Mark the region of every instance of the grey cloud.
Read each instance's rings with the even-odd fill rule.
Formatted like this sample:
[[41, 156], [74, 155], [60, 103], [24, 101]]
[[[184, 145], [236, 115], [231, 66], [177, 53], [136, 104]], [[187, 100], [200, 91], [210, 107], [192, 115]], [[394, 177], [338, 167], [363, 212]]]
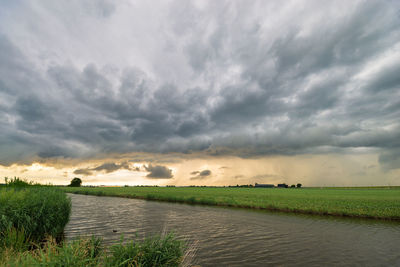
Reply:
[[115, 163], [105, 163], [93, 168], [76, 169], [73, 174], [91, 175], [95, 172], [98, 172], [103, 171], [107, 173], [111, 173], [121, 169], [124, 169], [132, 171], [139, 171], [141, 170], [136, 167], [130, 167], [128, 163], [126, 162], [124, 162], [119, 164]]
[[191, 172], [191, 175], [197, 175], [192, 177], [189, 179], [194, 180], [199, 180], [208, 178], [212, 173], [210, 170], [203, 170], [201, 171], [197, 171]]
[[[47, 2], [39, 9], [22, 6], [20, 10], [13, 10], [15, 17], [0, 16], [0, 124], [0, 164], [7, 165], [17, 162], [29, 162], [38, 158], [62, 157], [71, 158], [90, 158], [100, 154], [142, 152], [168, 153], [173, 152], [188, 154], [200, 151], [212, 156], [235, 155], [246, 158], [263, 155], [344, 152], [359, 148], [376, 149], [380, 154], [380, 164], [386, 169], [396, 168], [396, 156], [400, 148], [400, 101], [398, 95], [400, 84], [396, 70], [399, 65], [397, 45], [400, 41], [399, 5], [394, 1], [363, 1], [341, 2], [299, 1], [283, 4], [277, 1], [261, 2], [255, 7], [257, 1], [213, 2], [200, 9], [193, 3], [175, 1], [157, 6], [162, 12], [151, 20], [139, 16], [155, 8], [142, 2], [139, 7], [108, 1], [73, 1], [67, 3]], [[111, 163], [86, 172], [113, 171], [124, 167]], [[51, 19], [52, 23], [41, 25], [36, 18]], [[65, 47], [55, 36], [63, 36], [69, 45]], [[140, 26], [134, 14], [144, 21]], [[129, 10], [132, 15], [127, 17], [123, 10]], [[102, 29], [101, 36], [92, 29]], [[155, 160], [154, 164], [168, 164]], [[25, 25], [33, 26], [28, 32]], [[78, 8], [82, 13], [71, 12]], [[166, 170], [164, 177], [170, 178]]]
[[77, 169], [72, 173], [79, 175], [84, 175], [86, 176], [91, 175], [94, 173], [89, 169]]
[[129, 165], [125, 162], [125, 163], [118, 164], [114, 163], [105, 163], [97, 167], [92, 169], [92, 170], [97, 171], [104, 171], [107, 173], [113, 172], [120, 169], [125, 169], [129, 170], [131, 169]]
[[155, 165], [149, 164], [148, 166], [144, 166], [145, 168], [149, 173], [146, 177], [150, 178], [161, 179], [168, 179], [173, 178], [172, 170], [164, 166], [159, 165]]
[[389, 149], [381, 154], [379, 158], [379, 162], [381, 165], [384, 171], [389, 171], [391, 170], [400, 168], [400, 150], [396, 149]]
[[202, 176], [210, 176], [211, 175], [211, 171], [209, 170], [204, 170], [200, 172], [199, 175]]

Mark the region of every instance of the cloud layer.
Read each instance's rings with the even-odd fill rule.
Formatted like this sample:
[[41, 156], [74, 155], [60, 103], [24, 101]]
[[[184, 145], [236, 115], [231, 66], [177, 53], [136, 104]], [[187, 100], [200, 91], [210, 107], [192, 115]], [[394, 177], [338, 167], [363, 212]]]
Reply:
[[[6, 165], [53, 157], [88, 158], [104, 154], [140, 151], [163, 153], [170, 152], [189, 153], [199, 151], [212, 155], [237, 155], [243, 157], [274, 154], [337, 153], [371, 150], [380, 153], [379, 163], [387, 170], [398, 168], [400, 159], [400, 51], [400, 5], [395, 1], [286, 1], [204, 1], [200, 2], [172, 1], [155, 5], [125, 1], [76, 1], [61, 2], [6, 1], [0, 13], [0, 164]], [[148, 165], [149, 177], [170, 178], [172, 174], [167, 167]], [[106, 171], [122, 167], [109, 165], [100, 170]]]

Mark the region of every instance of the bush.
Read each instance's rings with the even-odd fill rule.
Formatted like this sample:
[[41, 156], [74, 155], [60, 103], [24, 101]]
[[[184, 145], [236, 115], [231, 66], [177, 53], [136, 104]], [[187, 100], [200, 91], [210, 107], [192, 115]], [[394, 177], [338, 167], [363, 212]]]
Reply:
[[301, 188], [302, 186], [301, 182], [300, 184], [299, 182], [297, 185], [297, 188]]

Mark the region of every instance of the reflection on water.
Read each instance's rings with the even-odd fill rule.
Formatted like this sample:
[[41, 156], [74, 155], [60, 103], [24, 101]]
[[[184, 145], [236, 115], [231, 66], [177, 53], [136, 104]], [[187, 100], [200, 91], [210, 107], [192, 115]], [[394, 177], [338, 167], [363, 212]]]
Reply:
[[70, 221], [65, 230], [68, 239], [93, 234], [103, 237], [106, 244], [110, 244], [120, 240], [121, 234], [127, 239], [159, 234], [164, 230], [175, 231], [178, 236], [190, 242], [196, 241], [198, 247], [193, 263], [203, 266], [263, 266], [272, 265], [295, 266], [330, 266], [334, 265], [347, 266], [400, 266], [400, 224], [360, 220], [323, 218], [213, 207], [199, 206], [110, 197], [101, 197], [70, 194], [72, 201], [72, 212]]

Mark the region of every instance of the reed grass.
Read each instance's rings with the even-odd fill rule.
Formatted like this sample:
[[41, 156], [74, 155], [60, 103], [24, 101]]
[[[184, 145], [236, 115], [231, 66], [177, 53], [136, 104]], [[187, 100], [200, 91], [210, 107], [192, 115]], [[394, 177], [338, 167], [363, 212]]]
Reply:
[[5, 249], [1, 255], [0, 253], [0, 266], [24, 266], [28, 267], [30, 266], [34, 267], [45, 266], [69, 266], [73, 267], [90, 266], [97, 266], [100, 264], [103, 253], [101, 246], [101, 240], [93, 237], [91, 238], [85, 238], [72, 241], [72, 242], [59, 244], [55, 239], [50, 238], [44, 243], [34, 249], [21, 251], [10, 248]]
[[9, 248], [0, 251], [0, 266], [8, 266], [12, 267], [17, 266], [29, 267], [56, 266], [76, 267], [89, 266], [99, 266], [114, 267], [118, 266], [163, 267], [176, 267], [180, 266], [183, 260], [185, 246], [183, 241], [176, 239], [174, 235], [171, 233], [164, 236], [156, 236], [139, 241], [122, 242], [113, 246], [107, 251], [102, 245], [100, 238], [93, 237], [87, 238], [81, 238], [68, 243], [59, 243], [50, 238], [44, 245], [38, 246], [34, 249], [22, 251]]
[[107, 259], [106, 257], [105, 266], [166, 266], [179, 266], [183, 259], [184, 243], [176, 238], [172, 233], [162, 236], [157, 236], [146, 239], [141, 242], [136, 242], [132, 241], [124, 244], [122, 239], [120, 244], [115, 245], [110, 248], [111, 254]]
[[68, 222], [71, 208], [71, 204], [70, 200], [64, 192], [56, 188], [49, 187], [29, 186], [22, 187], [16, 186], [7, 186], [0, 189], [0, 242], [6, 238], [15, 228], [19, 235], [23, 236], [33, 242], [40, 242], [49, 235], [57, 238], [61, 238], [65, 226]]

